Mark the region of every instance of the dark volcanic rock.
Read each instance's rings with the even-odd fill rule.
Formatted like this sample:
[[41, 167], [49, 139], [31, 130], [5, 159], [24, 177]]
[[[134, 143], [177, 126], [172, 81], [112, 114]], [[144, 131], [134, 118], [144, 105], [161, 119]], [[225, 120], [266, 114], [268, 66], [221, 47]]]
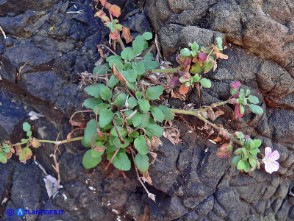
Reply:
[[[20, 164], [15, 157], [7, 165], [0, 165], [0, 208], [1, 220], [23, 220], [17, 216], [8, 217], [5, 210], [9, 208], [15, 209], [20, 208], [55, 210], [64, 210], [63, 216], [27, 216], [25, 220], [63, 220], [67, 221], [82, 220], [121, 220], [164, 221], [177, 220], [181, 221], [266, 220], [276, 220], [287, 221], [294, 220], [294, 142], [293, 138], [294, 130], [294, 46], [294, 2], [289, 0], [168, 0], [116, 1], [111, 2], [122, 6], [121, 22], [129, 27], [134, 34], [154, 29], [157, 33], [164, 57], [174, 62], [178, 50], [194, 40], [204, 46], [212, 44], [217, 36], [223, 37], [226, 41], [228, 60], [219, 61], [217, 71], [205, 75], [213, 81], [213, 88], [202, 91], [202, 103], [196, 93], [191, 93], [187, 100], [197, 107], [230, 98], [229, 85], [233, 80], [240, 80], [243, 85], [259, 98], [265, 111], [264, 116], [256, 116], [247, 112], [242, 120], [231, 120], [233, 112], [230, 104], [220, 108], [226, 112], [217, 122], [233, 130], [239, 130], [262, 139], [265, 143], [260, 151], [264, 154], [264, 147], [270, 146], [279, 151], [281, 155], [279, 172], [269, 175], [262, 170], [245, 174], [240, 174], [230, 166], [230, 160], [216, 158], [217, 146], [204, 139], [207, 135], [198, 130], [204, 125], [200, 121], [192, 117], [180, 118], [191, 124], [191, 128], [181, 122], [174, 121], [180, 127], [182, 143], [173, 146], [167, 139], [162, 139], [163, 145], [157, 150], [157, 158], [149, 171], [154, 186], [146, 185], [150, 192], [156, 194], [156, 203], [149, 199], [145, 191], [137, 180], [134, 171], [127, 172], [125, 178], [112, 167], [105, 171], [106, 161], [93, 170], [84, 170], [81, 162], [85, 149], [80, 143], [61, 145], [57, 154], [60, 170], [62, 188], [54, 198], [48, 198], [43, 180], [44, 173], [31, 160], [26, 165]], [[17, 142], [23, 135], [21, 124], [28, 120], [33, 126], [34, 136], [43, 139], [65, 139], [72, 128], [67, 122], [73, 112], [82, 108], [81, 104], [85, 96], [79, 86], [79, 73], [86, 71], [91, 72], [99, 57], [96, 44], [108, 42], [108, 34], [103, 24], [94, 17], [93, 1], [87, 0], [65, 1], [0, 0], [0, 24], [7, 36], [6, 40], [0, 36], [0, 140], [10, 139]], [[52, 157], [55, 147], [50, 144], [44, 144], [41, 148], [33, 150], [36, 159], [45, 169], [48, 174], [57, 177]], [[28, 114], [33, 109], [44, 116], [34, 121], [29, 120]], [[173, 105], [178, 106], [180, 102], [174, 100]], [[78, 115], [81, 120], [86, 116]]]

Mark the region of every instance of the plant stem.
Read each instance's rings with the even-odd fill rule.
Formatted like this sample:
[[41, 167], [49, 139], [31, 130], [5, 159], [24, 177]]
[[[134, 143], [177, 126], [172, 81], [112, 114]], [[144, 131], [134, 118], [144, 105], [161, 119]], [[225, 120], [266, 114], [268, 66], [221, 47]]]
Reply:
[[[187, 110], [175, 109], [171, 109], [173, 113], [178, 114], [191, 115], [196, 117], [200, 120], [209, 125], [215, 129], [220, 132], [222, 131], [222, 127], [220, 127], [213, 123], [208, 120], [201, 115], [201, 112], [205, 111], [202, 109], [191, 111]], [[232, 141], [240, 145], [242, 145], [239, 140], [234, 137], [235, 136], [228, 132], [226, 133], [227, 137]], [[223, 101], [225, 102], [221, 102], [214, 105], [214, 107], [222, 105], [226, 102], [229, 102], [227, 101]], [[208, 107], [205, 108], [208, 109]]]
[[100, 46], [102, 49], [105, 48], [113, 54], [116, 55], [118, 54], [115, 52], [107, 46], [103, 44], [100, 44], [96, 46]]
[[121, 38], [119, 36], [118, 41], [119, 43], [123, 51], [124, 48], [125, 50], [125, 46]]
[[162, 69], [157, 69], [151, 70], [151, 73], [172, 73], [176, 72], [181, 68], [178, 67], [176, 68]]
[[51, 143], [57, 145], [66, 144], [64, 143], [69, 143], [82, 140], [83, 137], [75, 137], [77, 138], [73, 138], [69, 140], [56, 141], [50, 140], [39, 140], [39, 142], [44, 143]]
[[217, 102], [219, 103], [214, 103], [209, 106], [204, 106], [197, 110], [199, 112], [204, 112], [208, 110], [210, 108], [214, 108], [220, 106], [222, 106], [230, 102], [230, 100], [225, 100], [227, 101]]

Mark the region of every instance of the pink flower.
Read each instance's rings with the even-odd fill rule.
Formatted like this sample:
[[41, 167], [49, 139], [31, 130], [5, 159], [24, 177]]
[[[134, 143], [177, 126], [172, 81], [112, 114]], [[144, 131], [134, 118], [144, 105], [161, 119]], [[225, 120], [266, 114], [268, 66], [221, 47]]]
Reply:
[[230, 84], [231, 88], [236, 89], [238, 90], [241, 85], [240, 81], [234, 81]]
[[276, 171], [278, 171], [279, 167], [279, 163], [277, 161], [280, 157], [280, 155], [278, 151], [276, 150], [272, 152], [272, 148], [270, 147], [266, 147], [265, 150], [265, 156], [262, 160], [265, 165], [265, 168], [266, 172], [271, 174]]

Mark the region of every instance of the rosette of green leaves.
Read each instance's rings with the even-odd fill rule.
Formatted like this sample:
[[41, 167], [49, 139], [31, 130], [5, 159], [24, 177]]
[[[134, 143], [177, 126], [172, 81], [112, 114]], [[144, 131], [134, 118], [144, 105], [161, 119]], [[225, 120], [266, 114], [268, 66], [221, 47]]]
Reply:
[[238, 98], [236, 98], [236, 102], [240, 104], [240, 113], [243, 114], [245, 113], [245, 107], [248, 106], [251, 112], [252, 112], [258, 115], [262, 115], [263, 113], [263, 109], [258, 105], [256, 105], [260, 102], [258, 98], [258, 97], [255, 96], [250, 94], [251, 93], [250, 89], [245, 89], [247, 90], [242, 89], [238, 90], [238, 89], [231, 88], [230, 92], [233, 96], [239, 93]]
[[[213, 68], [214, 64], [214, 57], [209, 55], [203, 61], [200, 59], [196, 62], [192, 64], [189, 72], [194, 75], [189, 79], [184, 81], [182, 78], [183, 82], [179, 81], [182, 83], [185, 83], [185, 86], [188, 87], [194, 84], [194, 83], [198, 83], [204, 88], [211, 88], [212, 84], [210, 80], [202, 77], [201, 73], [208, 73]], [[207, 55], [209, 54], [209, 49], [205, 48], [201, 48], [201, 50], [200, 51], [200, 46], [195, 42], [189, 44], [190, 48], [185, 48], [181, 49], [180, 54], [180, 56], [184, 58], [188, 57], [192, 59], [200, 56], [204, 54]]]
[[92, 148], [86, 152], [83, 158], [83, 166], [88, 169], [95, 167], [101, 162], [104, 153], [108, 159], [117, 169], [125, 171], [130, 170], [131, 164], [128, 148], [134, 148], [136, 151], [134, 162], [137, 168], [143, 173], [147, 171], [149, 167], [149, 146], [146, 144], [154, 137], [161, 137], [163, 133], [163, 128], [158, 124], [166, 120], [172, 120], [174, 116], [172, 112], [168, 107], [161, 105], [155, 105], [154, 101], [158, 99], [162, 94], [164, 90], [164, 86], [150, 86], [146, 91], [137, 89], [138, 83], [146, 71], [158, 68], [159, 64], [156, 60], [155, 62], [152, 54], [148, 53], [144, 56], [140, 57], [142, 53], [148, 46], [148, 42], [152, 37], [152, 33], [145, 33], [136, 37], [133, 43], [132, 47], [128, 47], [123, 50], [120, 56], [116, 55], [111, 56], [106, 59], [106, 64], [95, 67], [94, 74], [108, 74], [111, 67], [115, 64], [120, 74], [122, 74], [128, 83], [126, 88], [125, 82], [121, 82], [115, 75], [112, 74], [107, 84], [98, 83], [86, 87], [85, 92], [91, 97], [84, 101], [83, 105], [87, 108], [92, 109], [97, 116], [97, 120], [92, 118], [87, 124], [82, 142], [85, 147]]
[[262, 143], [260, 139], [256, 139], [246, 138], [245, 137], [243, 133], [237, 133], [239, 134], [235, 136], [239, 139], [242, 146], [234, 151], [234, 155], [235, 155], [232, 159], [232, 163], [236, 166], [238, 170], [246, 172], [252, 171], [256, 169], [257, 167], [258, 162], [257, 155], [260, 151], [260, 147]]

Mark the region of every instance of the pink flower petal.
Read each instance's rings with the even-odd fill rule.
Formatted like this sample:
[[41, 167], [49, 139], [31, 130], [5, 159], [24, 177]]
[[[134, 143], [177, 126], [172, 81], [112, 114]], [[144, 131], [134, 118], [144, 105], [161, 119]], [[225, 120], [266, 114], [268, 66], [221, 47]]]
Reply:
[[280, 157], [280, 155], [278, 151], [276, 150], [272, 152], [269, 156], [272, 160], [278, 160]]
[[239, 89], [239, 88], [241, 85], [240, 81], [233, 81], [230, 85], [231, 87], [235, 89]]
[[266, 147], [265, 150], [265, 157], [270, 157], [270, 155], [272, 152], [272, 148], [270, 147]]
[[276, 171], [278, 171], [279, 167], [279, 163], [275, 161], [271, 162], [269, 162], [265, 163], [265, 168], [266, 172], [271, 174]]

